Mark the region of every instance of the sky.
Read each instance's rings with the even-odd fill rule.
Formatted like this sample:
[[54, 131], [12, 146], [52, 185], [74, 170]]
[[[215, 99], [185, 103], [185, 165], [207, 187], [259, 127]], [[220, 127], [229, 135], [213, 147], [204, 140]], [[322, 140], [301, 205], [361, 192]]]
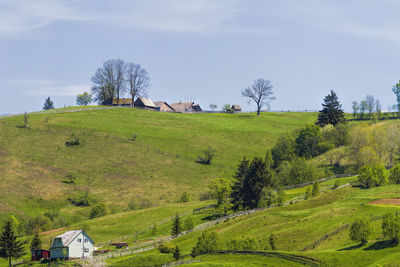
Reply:
[[220, 110], [224, 104], [240, 104], [244, 110], [255, 110], [255, 106], [240, 95], [241, 91], [260, 77], [271, 81], [276, 99], [271, 104], [271, 110], [320, 110], [323, 97], [333, 90], [337, 93], [345, 111], [351, 111], [351, 101], [361, 101], [368, 94], [380, 100], [384, 109], [396, 102], [391, 89], [400, 78], [400, 0], [281, 0], [277, 1], [263, 0], [107, 0], [0, 0], [0, 114], [17, 113], [41, 110], [46, 97], [53, 99], [56, 107], [75, 105], [76, 95], [92, 88], [91, 77], [106, 60], [119, 58], [129, 62], [138, 63], [148, 71], [151, 81], [149, 96], [153, 101], [165, 100], [169, 103], [191, 99], [207, 110], [210, 104], [217, 104]]

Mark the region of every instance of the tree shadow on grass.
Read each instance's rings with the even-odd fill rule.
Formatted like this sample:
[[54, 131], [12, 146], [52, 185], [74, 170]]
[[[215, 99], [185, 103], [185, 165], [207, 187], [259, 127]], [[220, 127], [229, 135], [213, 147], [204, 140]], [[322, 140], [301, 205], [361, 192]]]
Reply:
[[392, 247], [396, 247], [398, 244], [389, 240], [386, 240], [382, 241], [378, 241], [373, 244], [370, 246], [366, 248], [363, 249], [365, 250], [378, 250]]
[[361, 244], [357, 244], [359, 245], [356, 245], [348, 247], [341, 249], [337, 250], [340, 251], [352, 250], [360, 248], [365, 245]]

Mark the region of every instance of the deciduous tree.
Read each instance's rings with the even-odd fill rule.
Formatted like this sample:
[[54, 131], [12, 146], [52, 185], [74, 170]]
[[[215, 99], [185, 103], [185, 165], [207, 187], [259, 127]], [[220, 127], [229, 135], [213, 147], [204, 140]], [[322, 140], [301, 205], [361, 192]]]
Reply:
[[273, 86], [269, 80], [262, 79], [258, 79], [249, 87], [248, 87], [242, 91], [242, 96], [249, 98], [249, 104], [252, 100], [256, 103], [257, 107], [257, 116], [261, 115], [260, 114], [261, 109], [265, 106], [270, 107], [270, 102], [276, 98], [271, 95], [273, 95], [273, 91], [272, 90]]
[[92, 95], [87, 92], [83, 92], [82, 94], [77, 95], [76, 100], [77, 105], [82, 106], [86, 106], [90, 103], [91, 103], [93, 99], [92, 100]]
[[147, 96], [147, 91], [150, 86], [150, 77], [147, 72], [144, 68], [142, 68], [140, 64], [130, 63], [128, 63], [126, 67], [126, 74], [127, 87], [131, 96], [132, 100], [131, 106], [132, 105], [133, 107], [135, 98]]

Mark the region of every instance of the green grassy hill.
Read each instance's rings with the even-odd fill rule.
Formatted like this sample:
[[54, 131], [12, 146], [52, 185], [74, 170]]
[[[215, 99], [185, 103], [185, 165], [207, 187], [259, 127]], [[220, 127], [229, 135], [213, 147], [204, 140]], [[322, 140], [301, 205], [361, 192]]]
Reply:
[[[111, 213], [126, 210], [131, 199], [139, 203], [145, 201], [158, 205], [175, 202], [183, 191], [189, 192], [195, 201], [204, 192], [209, 181], [217, 177], [231, 177], [240, 159], [244, 156], [250, 157], [264, 155], [266, 148], [272, 146], [279, 135], [293, 131], [315, 120], [316, 114], [310, 113], [265, 113], [258, 117], [253, 114], [182, 114], [162, 113], [126, 108], [59, 113], [39, 113], [30, 115], [29, 128], [22, 128], [24, 118], [20, 116], [0, 120], [0, 203], [0, 221], [12, 214], [19, 218], [36, 215], [52, 208], [61, 209], [61, 214], [75, 222], [82, 218], [87, 218], [88, 210], [68, 205], [66, 199], [80, 192], [89, 191], [91, 195], [107, 205]], [[217, 156], [211, 165], [203, 165], [195, 162], [207, 146], [215, 147]], [[74, 133], [82, 143], [77, 146], [66, 146], [65, 143], [70, 137]], [[65, 183], [69, 174], [73, 174], [77, 177], [75, 183]], [[134, 142], [133, 135], [137, 136]]]

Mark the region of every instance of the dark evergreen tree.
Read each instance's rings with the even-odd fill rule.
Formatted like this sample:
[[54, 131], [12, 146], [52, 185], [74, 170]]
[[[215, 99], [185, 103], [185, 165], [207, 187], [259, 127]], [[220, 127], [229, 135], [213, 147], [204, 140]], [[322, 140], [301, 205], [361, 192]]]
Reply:
[[180, 256], [180, 251], [178, 246], [177, 245], [173, 253], [173, 256], [176, 261], [180, 259], [181, 255]]
[[16, 258], [15, 259], [19, 258], [25, 254], [24, 249], [24, 247], [25, 243], [17, 240], [17, 237], [14, 232], [11, 221], [7, 221], [3, 229], [3, 231], [0, 237], [0, 257], [7, 259], [8, 259], [9, 263], [9, 267], [11, 267], [12, 266], [11, 261], [12, 258]]
[[44, 103], [43, 110], [55, 109], [54, 108], [54, 103], [50, 98], [49, 96], [48, 99], [47, 97]]
[[243, 184], [243, 206], [247, 208], [255, 208], [259, 206], [259, 202], [263, 195], [263, 189], [268, 186], [272, 185], [272, 181], [273, 177], [272, 173], [271, 165], [261, 158], [255, 157], [251, 163], [250, 163], [248, 172]]
[[33, 237], [30, 245], [30, 249], [33, 250], [37, 249], [41, 249], [41, 244], [42, 244], [39, 236], [39, 232], [36, 232]]
[[246, 207], [244, 206], [243, 197], [244, 199], [243, 193], [243, 189], [244, 181], [247, 176], [248, 171], [249, 167], [249, 161], [244, 157], [240, 162], [240, 163], [236, 172], [234, 176], [235, 180], [233, 186], [232, 185], [231, 198], [231, 202], [233, 205], [232, 209], [236, 211], [240, 209], [241, 208], [245, 209]]
[[182, 226], [181, 219], [178, 213], [177, 213], [174, 218], [173, 221], [172, 231], [171, 232], [173, 236], [175, 236], [179, 235], [182, 231]]
[[344, 116], [344, 112], [336, 94], [332, 89], [330, 93], [330, 94], [325, 97], [324, 99], [324, 103], [322, 104], [323, 108], [319, 113], [318, 116], [318, 120], [316, 124], [322, 127], [328, 124], [331, 124], [335, 126], [340, 123], [344, 123], [346, 121]]

